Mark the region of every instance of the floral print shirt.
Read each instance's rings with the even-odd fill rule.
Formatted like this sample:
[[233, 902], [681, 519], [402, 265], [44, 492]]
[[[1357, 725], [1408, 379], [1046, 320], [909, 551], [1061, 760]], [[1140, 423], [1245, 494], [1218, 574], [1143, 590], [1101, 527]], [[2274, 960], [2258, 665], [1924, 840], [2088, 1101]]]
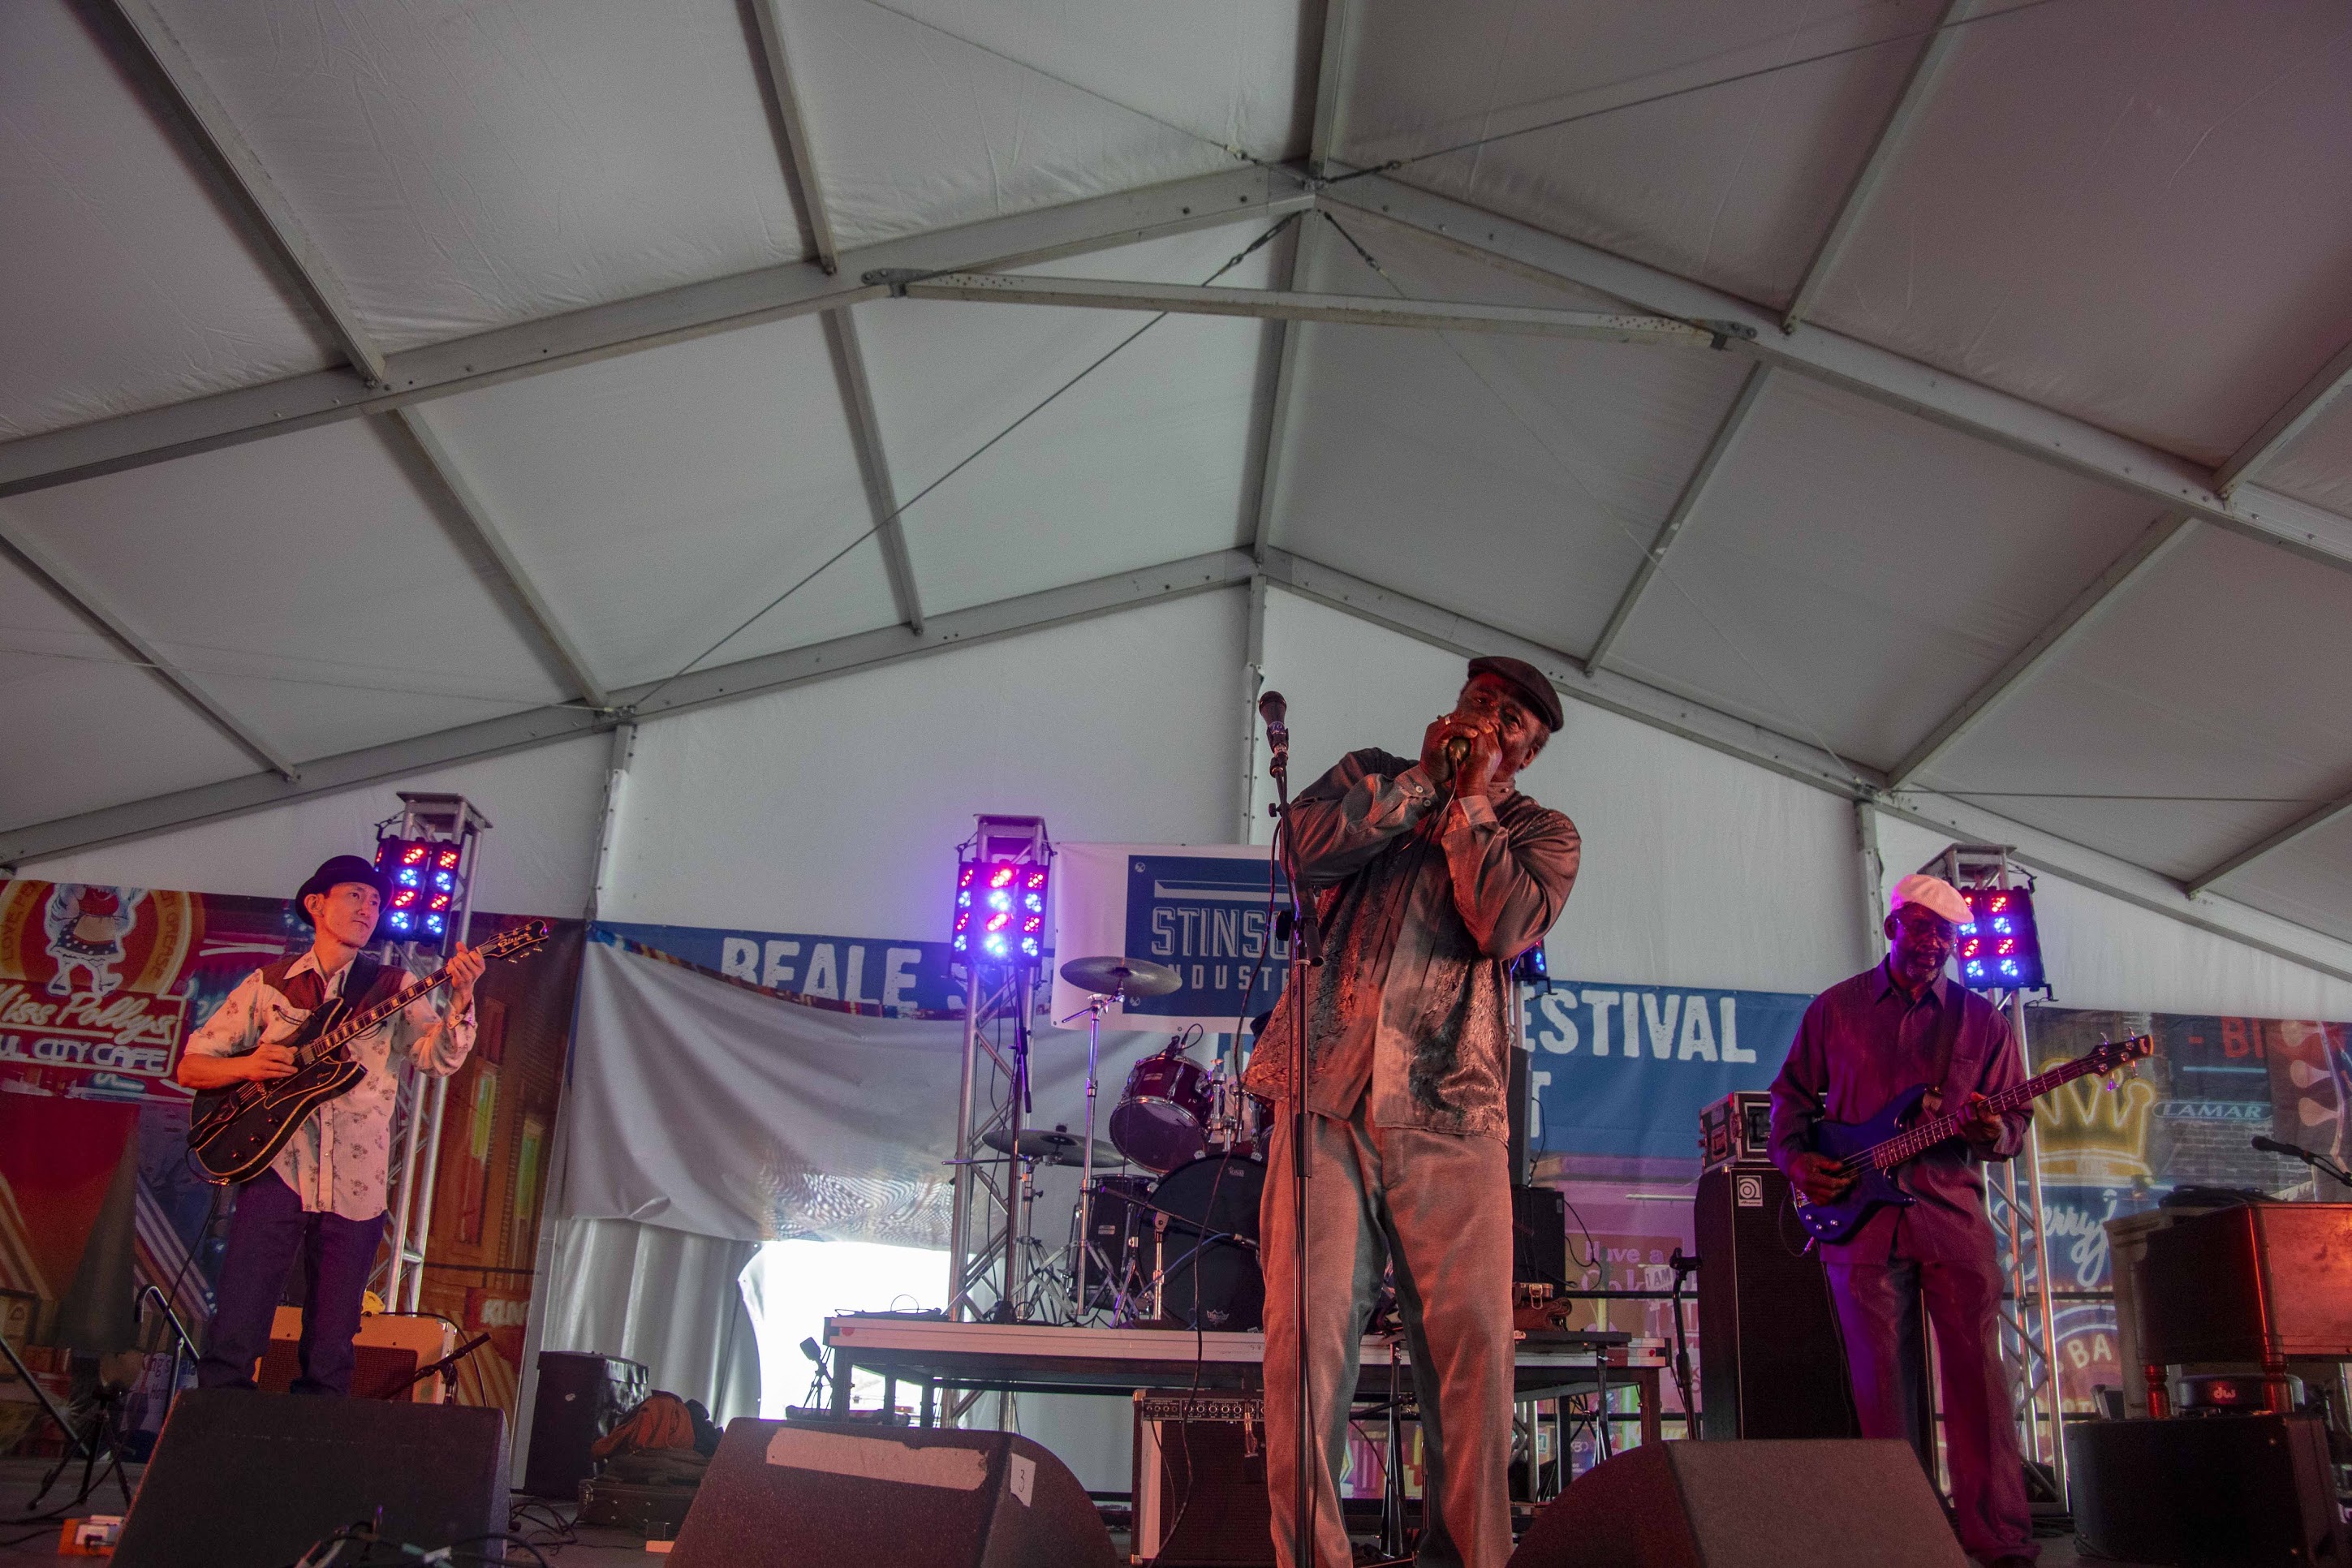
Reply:
[[[397, 1093], [397, 1058], [407, 1058], [422, 1071], [446, 1077], [460, 1068], [474, 1044], [476, 1026], [471, 1008], [462, 1018], [444, 1019], [430, 996], [421, 997], [348, 1046], [368, 1071], [352, 1090], [313, 1110], [277, 1157], [271, 1169], [299, 1194], [305, 1212], [331, 1212], [354, 1222], [371, 1220], [387, 1209], [393, 1113]], [[186, 1052], [215, 1057], [242, 1056], [266, 1043], [281, 1043], [294, 1035], [312, 1011], [287, 993], [338, 996], [350, 973], [349, 962], [330, 975], [322, 974], [314, 949], [283, 969], [283, 991], [260, 969], [247, 977], [188, 1039]], [[387, 969], [381, 996], [400, 973]]]

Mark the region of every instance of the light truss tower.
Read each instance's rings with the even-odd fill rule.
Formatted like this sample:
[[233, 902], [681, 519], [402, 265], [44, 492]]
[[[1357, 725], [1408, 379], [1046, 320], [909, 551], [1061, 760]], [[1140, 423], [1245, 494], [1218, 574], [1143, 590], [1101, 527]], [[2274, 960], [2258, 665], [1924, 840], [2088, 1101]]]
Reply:
[[[966, 985], [963, 1049], [953, 1173], [949, 1317], [1012, 1321], [1028, 1315], [1034, 1264], [1020, 1161], [989, 1147], [987, 1134], [1002, 1131], [1007, 1149], [1017, 1147], [1025, 1119], [1026, 1038], [1041, 959], [1045, 878], [1050, 874], [1051, 845], [1043, 818], [982, 816], [973, 837], [960, 847], [955, 961], [963, 968]], [[987, 899], [1006, 868], [1013, 868], [1013, 939], [1000, 950], [990, 947]], [[1025, 952], [1021, 938], [1032, 918], [1037, 921]], [[1034, 892], [1034, 909], [1023, 902]]]
[[[2034, 1120], [2029, 1117], [2024, 1147], [2016, 1160], [1989, 1163], [1985, 1194], [2008, 1284], [2000, 1317], [2000, 1344], [2011, 1378], [2012, 1403], [2025, 1457], [2049, 1467], [2061, 1503], [2068, 1497], [2063, 1410], [2038, 1132]], [[2010, 846], [1953, 845], [1920, 869], [1944, 877], [1959, 889], [2011, 888], [2020, 878]], [[2035, 1074], [2026, 1024], [2024, 989], [1990, 992], [1993, 1001], [2007, 1011], [2023, 1073]]]
[[[448, 1082], [447, 1076], [426, 1074], [402, 1061], [390, 1138], [401, 1159], [390, 1205], [390, 1247], [376, 1272], [387, 1310], [415, 1312], [419, 1303]], [[417, 975], [430, 973], [467, 932], [481, 836], [493, 824], [462, 795], [401, 792], [402, 812], [378, 825], [379, 839], [455, 847], [457, 850], [451, 910], [440, 932], [392, 941], [384, 928], [386, 961]]]

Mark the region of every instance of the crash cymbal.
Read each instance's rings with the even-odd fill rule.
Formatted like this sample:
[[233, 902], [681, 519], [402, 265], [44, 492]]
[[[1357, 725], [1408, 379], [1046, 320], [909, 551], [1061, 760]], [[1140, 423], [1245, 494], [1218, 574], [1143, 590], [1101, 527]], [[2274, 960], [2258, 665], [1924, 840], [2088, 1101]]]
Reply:
[[1131, 998], [1153, 997], [1171, 994], [1181, 985], [1181, 978], [1175, 969], [1146, 960], [1116, 955], [1076, 958], [1061, 965], [1060, 976], [1074, 986], [1097, 994], [1120, 994]]
[[[1059, 1127], [1051, 1130], [1032, 1128], [1022, 1131], [1019, 1141], [1019, 1157], [1047, 1164], [1076, 1167], [1083, 1164], [1083, 1138]], [[1095, 1148], [1094, 1163], [1098, 1169], [1125, 1163], [1125, 1156], [1111, 1145], [1097, 1139]], [[1000, 1152], [1011, 1152], [1012, 1141], [1006, 1129], [997, 1128], [984, 1133], [982, 1142]]]

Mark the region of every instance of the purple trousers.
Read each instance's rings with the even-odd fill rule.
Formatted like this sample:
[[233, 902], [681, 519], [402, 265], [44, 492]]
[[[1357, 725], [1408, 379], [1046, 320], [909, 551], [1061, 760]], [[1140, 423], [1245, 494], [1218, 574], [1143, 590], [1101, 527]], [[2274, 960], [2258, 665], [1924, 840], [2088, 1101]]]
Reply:
[[1996, 1330], [2003, 1278], [1990, 1258], [1948, 1260], [1889, 1258], [1882, 1261], [1840, 1264], [1832, 1248], [1826, 1271], [1843, 1332], [1862, 1436], [1912, 1442], [1916, 1384], [1908, 1370], [1920, 1364], [1919, 1307], [1923, 1296], [1940, 1359], [1944, 1430], [1959, 1543], [1976, 1557], [2036, 1556], [2021, 1448]]
[[305, 1213], [298, 1194], [272, 1170], [240, 1187], [215, 1291], [215, 1309], [196, 1374], [199, 1387], [254, 1387], [257, 1363], [268, 1350], [274, 1314], [298, 1256], [305, 1272], [306, 1301], [299, 1349], [300, 1367], [291, 1393], [348, 1395], [355, 1363], [354, 1340], [360, 1325], [362, 1297], [387, 1217], [355, 1222], [331, 1212]]

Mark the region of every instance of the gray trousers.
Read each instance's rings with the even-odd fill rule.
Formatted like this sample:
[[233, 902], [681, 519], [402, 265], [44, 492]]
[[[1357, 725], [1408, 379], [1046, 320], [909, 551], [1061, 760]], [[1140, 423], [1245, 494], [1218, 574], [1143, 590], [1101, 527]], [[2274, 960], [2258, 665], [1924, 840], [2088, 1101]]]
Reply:
[[1958, 1538], [1963, 1548], [1977, 1557], [2036, 1556], [2020, 1443], [1996, 1331], [2003, 1278], [1992, 1259], [1923, 1260], [1892, 1257], [1884, 1261], [1826, 1268], [1845, 1346], [1862, 1436], [1911, 1441], [1920, 1413], [1915, 1410], [1916, 1385], [1907, 1370], [1918, 1363], [1919, 1304], [1924, 1297], [1940, 1359], [1945, 1436]]
[[[1512, 1551], [1507, 1485], [1514, 1359], [1510, 1296], [1512, 1248], [1507, 1146], [1503, 1140], [1368, 1125], [1361, 1101], [1346, 1122], [1312, 1115], [1307, 1210], [1309, 1295], [1304, 1336], [1314, 1428], [1322, 1439], [1323, 1459], [1313, 1477], [1316, 1568], [1348, 1568], [1352, 1561], [1339, 1496], [1363, 1327], [1388, 1265], [1392, 1263], [1421, 1415], [1426, 1479], [1418, 1563], [1447, 1568], [1503, 1568]], [[1277, 1117], [1261, 1214], [1261, 1254], [1265, 1278], [1267, 1472], [1277, 1558], [1283, 1568], [1299, 1568], [1294, 1560], [1297, 1362], [1292, 1163], [1286, 1108]]]

